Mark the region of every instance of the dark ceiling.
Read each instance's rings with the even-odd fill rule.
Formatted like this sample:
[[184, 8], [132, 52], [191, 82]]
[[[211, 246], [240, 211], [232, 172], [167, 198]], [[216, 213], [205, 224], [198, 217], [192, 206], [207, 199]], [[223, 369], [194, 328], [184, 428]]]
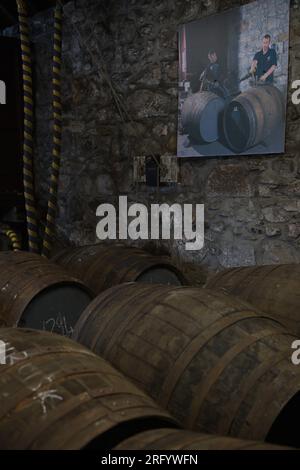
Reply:
[[[0, 0], [0, 30], [17, 23], [18, 19], [17, 11], [16, 0]], [[41, 11], [49, 8], [54, 6], [57, 0], [27, 0], [28, 10], [29, 15], [32, 16]], [[61, 3], [66, 3], [66, 0], [63, 1], [61, 0]]]

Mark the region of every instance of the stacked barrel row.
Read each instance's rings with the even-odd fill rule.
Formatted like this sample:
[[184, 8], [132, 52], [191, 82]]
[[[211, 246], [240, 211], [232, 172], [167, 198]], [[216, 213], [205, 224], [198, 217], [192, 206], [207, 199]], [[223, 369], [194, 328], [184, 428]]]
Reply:
[[0, 393], [1, 399], [0, 422], [0, 449], [81, 449], [85, 448], [110, 449], [139, 432], [155, 428], [176, 426], [175, 421], [164, 411], [158, 408], [156, 404], [141, 391], [127, 380], [104, 360], [72, 341], [59, 335], [25, 329], [0, 329], [0, 340], [6, 344], [6, 365], [0, 366]]
[[85, 310], [75, 328], [74, 338], [107, 360], [128, 377], [180, 421], [186, 429], [233, 436], [248, 439], [257, 439], [300, 446], [298, 434], [293, 432], [297, 425], [300, 387], [300, 370], [291, 363], [291, 344], [297, 339], [277, 321], [226, 294], [210, 290], [189, 287], [155, 286], [130, 283], [112, 288], [99, 295]]
[[[291, 345], [296, 338], [281, 322], [224, 292], [204, 288], [184, 286], [187, 282], [184, 274], [167, 258], [158, 258], [139, 250], [128, 248], [94, 246], [61, 253], [55, 257], [64, 269], [35, 255], [21, 253], [0, 255], [0, 267], [6, 280], [0, 288], [0, 316], [1, 326], [23, 326], [23, 328], [3, 328], [0, 332], [0, 339], [6, 346], [6, 364], [0, 367], [0, 395], [4, 405], [0, 412], [0, 448], [17, 449], [63, 448], [134, 449], [257, 449], [271, 447], [264, 440], [279, 445], [300, 446], [296, 425], [300, 404], [300, 370], [291, 363]], [[73, 340], [27, 328], [45, 329], [56, 318], [60, 318], [56, 332], [71, 336]], [[66, 330], [60, 328], [63, 318], [68, 318]], [[54, 295], [55, 291], [67, 287], [72, 289]], [[85, 294], [81, 304], [75, 297]], [[53, 282], [54, 270], [58, 275], [57, 283]], [[14, 312], [10, 323], [9, 311]], [[44, 295], [50, 292], [46, 301]]]
[[277, 449], [281, 446], [273, 446], [260, 443], [193, 433], [179, 430], [176, 421], [165, 411], [158, 407], [152, 399], [118, 372], [107, 362], [73, 341], [58, 335], [33, 330], [12, 328], [2, 328], [0, 332], [0, 339], [6, 346], [6, 364], [0, 367], [0, 394], [1, 398], [0, 421], [0, 448], [13, 450], [24, 449], [36, 450], [57, 449], [95, 449], [99, 450], [120, 449], [191, 449], [195, 450], [208, 449]]
[[67, 336], [71, 336], [75, 325], [80, 315], [95, 295], [114, 285], [129, 281], [175, 285], [181, 285], [187, 283], [185, 276], [168, 257], [158, 257], [141, 250], [122, 247], [107, 247], [99, 245], [85, 247], [66, 250], [56, 256], [52, 262], [38, 255], [25, 252], [0, 252], [0, 327], [18, 326], [46, 330]]
[[[64, 336], [71, 336], [75, 324], [80, 314], [94, 297], [93, 289], [105, 290], [108, 273], [114, 273], [109, 282], [118, 284], [120, 276], [135, 280], [139, 277], [148, 282], [159, 281], [179, 285], [185, 278], [168, 259], [159, 260], [142, 251], [128, 250], [122, 256], [122, 249], [117, 257], [121, 263], [117, 266], [109, 265], [107, 253], [105, 266], [107, 271], [103, 274], [96, 247], [87, 247], [85, 258], [95, 255], [98, 259], [87, 282], [74, 278], [73, 273], [82, 278], [78, 268], [67, 266], [73, 274], [35, 254], [4, 252], [0, 253], [0, 341], [0, 353], [5, 355], [5, 364], [1, 365], [0, 382], [0, 395], [3, 402], [0, 414], [0, 448], [5, 449], [80, 449], [84, 448], [110, 449], [143, 432], [161, 428], [169, 431], [180, 426], [175, 420], [105, 361], [79, 345], [63, 337], [29, 329], [27, 327], [59, 333]], [[77, 253], [86, 250], [76, 250], [76, 259], [81, 266]], [[7, 326], [19, 326], [23, 329], [12, 329]], [[243, 446], [238, 441], [236, 446]]]

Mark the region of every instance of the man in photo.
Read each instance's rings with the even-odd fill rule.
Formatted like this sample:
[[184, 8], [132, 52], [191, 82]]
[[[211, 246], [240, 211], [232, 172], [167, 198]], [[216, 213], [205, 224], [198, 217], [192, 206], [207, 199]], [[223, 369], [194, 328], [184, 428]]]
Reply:
[[199, 78], [201, 85], [200, 91], [202, 91], [204, 83], [208, 84], [208, 89], [212, 92], [219, 95], [219, 96], [223, 97], [227, 96], [227, 91], [223, 84], [223, 76], [220, 64], [219, 63], [217, 54], [215, 50], [209, 50], [208, 55], [209, 63], [202, 73]]
[[263, 39], [262, 46], [261, 50], [255, 54], [251, 67], [250, 73], [255, 74], [258, 80], [265, 83], [269, 84], [273, 84], [274, 78], [274, 72], [277, 66], [277, 56], [276, 51], [272, 48], [270, 48], [271, 40], [271, 36], [268, 34], [266, 34]]

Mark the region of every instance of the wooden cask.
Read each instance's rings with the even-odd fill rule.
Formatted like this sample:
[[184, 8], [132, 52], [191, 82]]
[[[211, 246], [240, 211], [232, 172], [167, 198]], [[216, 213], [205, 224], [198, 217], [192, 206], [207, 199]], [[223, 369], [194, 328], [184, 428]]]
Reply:
[[96, 244], [96, 245], [73, 248], [64, 250], [53, 257], [53, 261], [81, 279], [93, 292], [97, 294], [112, 286], [126, 282], [135, 282], [154, 283], [176, 285], [180, 285], [188, 283], [184, 275], [174, 264], [168, 256], [154, 256], [143, 250], [131, 247], [122, 246], [121, 244], [113, 245]]
[[203, 450], [275, 450], [291, 450], [291, 448], [269, 444], [261, 442], [250, 441], [227, 437], [214, 435], [196, 433], [187, 431], [172, 429], [157, 429], [138, 434], [124, 441], [117, 446], [115, 450], [168, 450], [177, 451], [190, 450], [194, 451]]
[[208, 279], [206, 286], [211, 289], [217, 289], [225, 291], [242, 299], [276, 318], [295, 334], [300, 335], [300, 264], [284, 264], [277, 265], [246, 267], [226, 269]]
[[230, 148], [236, 152], [242, 152], [262, 142], [264, 142], [273, 135], [278, 129], [282, 129], [282, 125], [284, 118], [284, 111], [283, 98], [281, 93], [275, 86], [269, 85], [264, 85], [249, 89], [232, 100], [225, 108], [223, 119], [223, 125], [225, 137]]
[[72, 276], [66, 271], [55, 264], [38, 255], [25, 252], [0, 252], [0, 327], [18, 326], [51, 331], [67, 336], [72, 336], [74, 326], [80, 315], [92, 299], [93, 295], [83, 282]]
[[47, 450], [97, 449], [107, 450], [113, 448], [125, 439], [137, 433], [156, 428], [177, 426], [168, 413], [158, 408], [155, 403], [104, 360], [96, 356], [90, 351], [69, 339], [53, 334], [25, 329], [5, 328], [0, 330], [0, 340], [6, 344], [6, 365], [0, 365], [0, 395], [1, 399], [0, 416], [0, 448], [14, 450]]
[[129, 283], [108, 290], [96, 298], [83, 313], [75, 329], [74, 338], [106, 359], [149, 394], [179, 420], [185, 428], [207, 433], [227, 435], [254, 440], [266, 440], [271, 432], [274, 442], [295, 446], [299, 443], [299, 433], [293, 433], [293, 426], [297, 426], [298, 414], [300, 410], [300, 367], [296, 367], [291, 361], [292, 351], [291, 346], [296, 337], [288, 333], [280, 323], [239, 300], [222, 293], [200, 288], [155, 286]]
[[217, 141], [220, 135], [220, 130], [221, 116], [225, 106], [225, 100], [212, 92], [197, 92], [185, 100], [182, 110], [182, 125], [185, 132], [196, 141], [211, 143]]

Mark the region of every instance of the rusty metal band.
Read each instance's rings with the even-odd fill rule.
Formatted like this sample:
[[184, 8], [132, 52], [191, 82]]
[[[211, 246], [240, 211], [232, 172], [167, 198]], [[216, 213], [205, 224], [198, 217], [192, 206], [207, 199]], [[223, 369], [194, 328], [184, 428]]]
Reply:
[[287, 357], [290, 357], [290, 350], [285, 350], [270, 357], [269, 360], [264, 362], [253, 370], [250, 374], [248, 374], [242, 382], [238, 391], [236, 401], [232, 402], [232, 406], [228, 410], [228, 415], [223, 418], [220, 423], [220, 428], [224, 429], [228, 429], [228, 434], [231, 434], [231, 430], [234, 424], [235, 417], [238, 413], [241, 406], [249, 392], [255, 385], [260, 378], [273, 367], [274, 367]]
[[188, 366], [195, 356], [212, 338], [226, 329], [242, 321], [244, 321], [250, 318], [267, 318], [270, 322], [270, 318], [260, 316], [250, 311], [245, 310], [243, 311], [238, 311], [230, 314], [224, 318], [218, 319], [209, 326], [203, 331], [200, 332], [189, 344], [182, 352], [180, 356], [174, 364], [171, 374], [168, 375], [162, 387], [159, 400], [163, 407], [167, 407], [172, 395], [174, 389], [180, 378]]
[[265, 329], [254, 335], [251, 335], [238, 343], [228, 350], [212, 369], [211, 369], [203, 382], [193, 389], [194, 397], [192, 401], [189, 415], [186, 421], [187, 427], [192, 428], [198, 421], [202, 406], [208, 396], [211, 389], [218, 380], [222, 372], [231, 364], [235, 357], [242, 353], [254, 344], [269, 336], [281, 336], [283, 332], [276, 332], [271, 329]]
[[[257, 400], [247, 417], [247, 423], [252, 423], [251, 428], [256, 435], [258, 439], [263, 439], [265, 435], [270, 429], [274, 421], [274, 415], [269, 413], [274, 402], [274, 392], [275, 388], [273, 384], [274, 379], [268, 386], [260, 400]], [[297, 372], [293, 380], [286, 383], [280, 383], [280, 392], [282, 405], [277, 408], [275, 418], [279, 415], [278, 414], [283, 408], [295, 395], [299, 393], [299, 372]], [[291, 368], [296, 368], [288, 358], [287, 363]], [[262, 424], [261, 416], [264, 415], [264, 419]], [[241, 429], [241, 437], [243, 437], [243, 432]], [[262, 429], [262, 425], [264, 425], [264, 429]], [[276, 376], [275, 380], [279, 378]]]

